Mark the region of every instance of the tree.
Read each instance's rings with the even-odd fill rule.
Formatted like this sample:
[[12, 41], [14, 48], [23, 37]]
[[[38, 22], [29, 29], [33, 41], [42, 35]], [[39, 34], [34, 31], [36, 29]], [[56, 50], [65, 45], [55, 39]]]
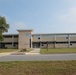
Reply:
[[5, 32], [8, 32], [9, 26], [9, 24], [7, 24], [6, 19], [5, 17], [0, 16], [0, 41], [3, 41], [3, 35], [1, 35]]

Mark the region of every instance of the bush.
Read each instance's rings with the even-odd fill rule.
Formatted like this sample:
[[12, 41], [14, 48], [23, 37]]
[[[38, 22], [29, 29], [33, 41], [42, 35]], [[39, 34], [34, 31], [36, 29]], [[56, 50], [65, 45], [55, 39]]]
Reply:
[[21, 49], [20, 52], [28, 51], [27, 50], [27, 49]]

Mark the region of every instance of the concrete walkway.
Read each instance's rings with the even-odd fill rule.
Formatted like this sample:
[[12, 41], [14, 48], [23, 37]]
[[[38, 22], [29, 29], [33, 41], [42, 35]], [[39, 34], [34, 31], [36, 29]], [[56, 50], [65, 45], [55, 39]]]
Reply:
[[26, 55], [31, 54], [40, 54], [40, 48], [34, 48], [32, 51], [25, 53]]
[[16, 50], [18, 51], [6, 52], [0, 53], [0, 57], [5, 56], [7, 56], [18, 52], [20, 50]]
[[4, 56], [13, 55], [36, 55], [40, 54], [40, 49], [38, 48], [33, 49], [32, 51], [28, 52], [20, 52], [16, 51], [10, 52], [0, 53], [0, 57]]
[[0, 53], [0, 57], [5, 56], [7, 56], [11, 54], [11, 52], [7, 52], [5, 53]]

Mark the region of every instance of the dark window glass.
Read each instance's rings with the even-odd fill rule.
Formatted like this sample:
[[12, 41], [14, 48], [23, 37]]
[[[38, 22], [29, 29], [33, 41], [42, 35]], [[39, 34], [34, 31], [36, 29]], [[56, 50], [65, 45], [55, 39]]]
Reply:
[[68, 37], [65, 38], [68, 39]]
[[72, 44], [69, 45], [72, 46]]
[[18, 44], [18, 42], [13, 42], [14, 44]]
[[10, 36], [4, 36], [4, 38], [12, 38], [11, 34]]
[[70, 41], [70, 43], [76, 43], [76, 41]]
[[14, 35], [14, 38], [18, 38], [18, 35]]
[[40, 39], [40, 37], [37, 38]]
[[67, 44], [69, 42], [56, 42], [56, 44]]

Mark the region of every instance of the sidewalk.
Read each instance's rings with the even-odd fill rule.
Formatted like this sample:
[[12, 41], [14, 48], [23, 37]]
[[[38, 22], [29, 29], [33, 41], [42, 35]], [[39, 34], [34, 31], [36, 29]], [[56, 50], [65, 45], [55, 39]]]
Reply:
[[40, 54], [40, 48], [34, 48], [32, 51], [25, 53], [26, 55], [31, 54]]
[[28, 52], [17, 52], [19, 51], [10, 52], [0, 53], [0, 57], [4, 56], [13, 55], [36, 55], [40, 54], [40, 49], [38, 48], [34, 48], [32, 51]]
[[11, 54], [11, 52], [7, 52], [5, 53], [0, 53], [0, 57], [3, 56], [7, 56]]
[[3, 56], [7, 56], [17, 52], [19, 51], [13, 51], [11, 52], [6, 52], [0, 53], [0, 57]]

